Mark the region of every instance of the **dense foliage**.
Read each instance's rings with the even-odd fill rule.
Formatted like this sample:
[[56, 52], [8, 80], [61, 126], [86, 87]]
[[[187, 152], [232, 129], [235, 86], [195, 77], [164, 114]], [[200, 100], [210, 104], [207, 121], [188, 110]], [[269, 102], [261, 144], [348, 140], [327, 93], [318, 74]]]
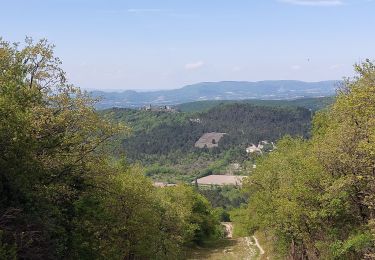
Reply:
[[0, 255], [0, 259], [132, 259], [136, 258], [177, 259], [184, 247], [193, 243], [200, 244], [205, 240], [219, 237], [221, 232], [217, 218], [208, 201], [189, 187], [181, 186], [174, 188], [157, 189], [143, 174], [142, 169], [127, 166], [108, 157], [108, 142], [129, 131], [126, 127], [110, 122], [97, 114], [93, 107], [94, 101], [79, 89], [67, 83], [64, 72], [60, 68], [60, 62], [53, 54], [53, 47], [44, 40], [34, 43], [28, 38], [24, 47], [0, 40]]
[[252, 231], [259, 230], [266, 232], [269, 239], [273, 242], [277, 255], [288, 256], [293, 259], [375, 259], [375, 246], [374, 242], [375, 228], [374, 212], [375, 175], [375, 65], [368, 61], [355, 67], [359, 76], [345, 82], [338, 94], [336, 101], [329, 109], [320, 112], [314, 117], [313, 136], [309, 141], [287, 137], [278, 142], [278, 149], [261, 159], [256, 170], [251, 176], [245, 187], [250, 195], [247, 218], [248, 229]]
[[[144, 111], [130, 111], [127, 109], [115, 109], [109, 112], [115, 118], [119, 120], [132, 123], [136, 120], [139, 125], [134, 128], [142, 130], [136, 132], [131, 137], [124, 140], [124, 146], [130, 159], [142, 159], [142, 157], [149, 155], [155, 155], [169, 154], [178, 151], [186, 152], [195, 150], [194, 145], [197, 140], [206, 132], [218, 132], [227, 133], [222, 142], [222, 150], [226, 150], [230, 147], [234, 147], [240, 145], [244, 148], [251, 143], [257, 143], [262, 140], [267, 140], [274, 141], [286, 134], [304, 136], [308, 136], [311, 115], [310, 111], [299, 107], [295, 108], [264, 107], [245, 104], [231, 104], [217, 107], [206, 112], [187, 115], [183, 113], [168, 113]], [[192, 121], [199, 118], [198, 122]]]
[[191, 102], [180, 104], [175, 107], [180, 111], [185, 112], [201, 112], [206, 111], [212, 108], [226, 104], [240, 103], [241, 104], [250, 104], [260, 106], [264, 106], [279, 107], [277, 106], [286, 107], [303, 107], [315, 111], [322, 109], [333, 103], [334, 97], [319, 97], [317, 98], [303, 98], [292, 100], [259, 100], [255, 99], [243, 100], [212, 100]]
[[[104, 117], [130, 125], [134, 130], [132, 134], [123, 138], [123, 149], [130, 163], [139, 162], [148, 167], [147, 175], [163, 181], [190, 181], [197, 177], [214, 173], [228, 173], [228, 166], [232, 163], [241, 163], [249, 158], [245, 149], [252, 143], [258, 144], [262, 140], [274, 141], [286, 134], [307, 137], [310, 131], [311, 111], [305, 108], [284, 106], [255, 106], [251, 104], [233, 104], [220, 105], [204, 112], [194, 113], [175, 113], [113, 108], [102, 112]], [[200, 149], [194, 147], [195, 143], [206, 132], [215, 132], [228, 133], [219, 141], [219, 147], [212, 149]]]
[[213, 207], [217, 208], [221, 208], [225, 210], [230, 210], [234, 208], [238, 208], [247, 202], [247, 195], [242, 192], [241, 187], [235, 186], [218, 186], [216, 187], [200, 187], [198, 191], [208, 199], [211, 203]]

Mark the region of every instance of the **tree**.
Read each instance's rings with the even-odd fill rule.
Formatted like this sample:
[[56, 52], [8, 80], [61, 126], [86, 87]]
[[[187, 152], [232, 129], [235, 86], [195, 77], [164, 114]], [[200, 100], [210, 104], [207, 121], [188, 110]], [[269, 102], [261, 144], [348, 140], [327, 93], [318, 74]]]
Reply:
[[182, 225], [181, 229], [178, 233], [183, 234], [182, 240], [185, 245], [194, 244], [202, 245], [207, 239], [213, 239], [221, 237], [221, 226], [218, 218], [214, 213], [214, 211], [206, 198], [194, 191], [194, 188], [183, 185], [178, 186], [160, 190], [161, 193], [165, 200], [168, 204], [168, 208], [172, 209], [179, 214], [179, 218]]
[[370, 233], [375, 234], [371, 228], [374, 220], [375, 192], [375, 77], [375, 64], [367, 60], [361, 64], [354, 65], [357, 76], [352, 79], [346, 79], [339, 91], [336, 101], [329, 110], [319, 113], [314, 120], [314, 141], [316, 145], [316, 153], [326, 172], [335, 178], [327, 193], [327, 198], [333, 200], [339, 198], [346, 204], [352, 218], [350, 225], [352, 228], [345, 229], [342, 236], [334, 245], [335, 254], [339, 257], [350, 255], [374, 256], [374, 249], [373, 238]]
[[[0, 258], [41, 259], [132, 259], [136, 258], [173, 259], [180, 257], [182, 247], [189, 242], [210, 236], [217, 224], [207, 201], [191, 189], [181, 187], [182, 196], [177, 200], [180, 188], [164, 193], [153, 187], [151, 181], [144, 176], [142, 168], [131, 166], [108, 155], [111, 141], [116, 141], [118, 136], [128, 134], [128, 128], [109, 120], [95, 111], [93, 105], [95, 101], [86, 93], [67, 83], [64, 72], [60, 68], [61, 61], [53, 56], [53, 47], [45, 39], [35, 43], [28, 37], [23, 47], [0, 40], [0, 220]], [[198, 238], [197, 230], [203, 234]]]
[[99, 117], [92, 105], [94, 101], [84, 92], [67, 83], [64, 72], [60, 68], [61, 61], [53, 56], [53, 47], [45, 39], [35, 43], [28, 37], [23, 48], [19, 49], [19, 44], [12, 45], [4, 41], [0, 41], [0, 119], [1, 123], [0, 128], [0, 199], [0, 215], [8, 216], [11, 211], [12, 216], [0, 224], [0, 228], [3, 232], [3, 241], [10, 241], [17, 249], [17, 254], [19, 258], [56, 257], [66, 255], [71, 245], [69, 234], [73, 228], [75, 215], [74, 204], [89, 187], [89, 182], [96, 178], [96, 174], [100, 174], [93, 169], [104, 160], [104, 144], [125, 128], [106, 121]]
[[373, 258], [375, 250], [374, 237], [375, 137], [375, 66], [369, 60], [355, 67], [358, 76], [353, 79], [347, 79], [340, 89], [335, 102], [331, 107], [316, 114], [313, 121], [313, 137], [309, 140], [300, 140], [287, 137], [278, 142], [277, 149], [258, 162], [257, 168], [244, 186], [250, 196], [248, 208], [248, 227], [250, 231], [260, 230], [267, 231], [274, 240], [275, 247], [281, 255], [288, 255], [293, 259], [350, 259]]

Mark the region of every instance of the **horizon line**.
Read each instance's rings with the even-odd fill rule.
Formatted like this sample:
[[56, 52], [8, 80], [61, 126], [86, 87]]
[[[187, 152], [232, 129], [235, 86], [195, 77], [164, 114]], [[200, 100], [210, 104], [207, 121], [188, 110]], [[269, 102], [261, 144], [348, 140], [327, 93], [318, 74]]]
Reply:
[[104, 92], [121, 92], [132, 91], [140, 93], [145, 92], [146, 92], [169, 91], [181, 89], [192, 86], [200, 84], [224, 83], [228, 83], [232, 82], [239, 83], [250, 83], [271, 82], [275, 82], [280, 81], [287, 82], [285, 81], [294, 82], [310, 83], [331, 82], [339, 82], [344, 80], [340, 79], [342, 80], [334, 79], [328, 80], [308, 81], [302, 80], [284, 79], [286, 80], [260, 80], [254, 81], [238, 80], [234, 80], [212, 81], [206, 81], [198, 82], [181, 86], [182, 87], [166, 88], [151, 88], [137, 89], [123, 88], [125, 89], [119, 88], [108, 89], [96, 88], [91, 88], [79, 87], [82, 89], [91, 92], [99, 91]]

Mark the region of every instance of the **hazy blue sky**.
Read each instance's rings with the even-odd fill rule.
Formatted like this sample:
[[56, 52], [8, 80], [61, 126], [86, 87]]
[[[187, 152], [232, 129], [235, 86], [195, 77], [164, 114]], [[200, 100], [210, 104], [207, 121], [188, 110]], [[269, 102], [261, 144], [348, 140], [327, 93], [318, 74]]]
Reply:
[[36, 38], [47, 38], [56, 45], [56, 54], [62, 59], [70, 81], [76, 85], [84, 88], [107, 89], [147, 89], [176, 88], [188, 84], [203, 81], [239, 80], [295, 79], [313, 81], [336, 79], [352, 75], [352, 64], [367, 58], [375, 59], [375, 1], [369, 0], [176, 0], [133, 0], [1, 0], [0, 35], [7, 41], [22, 41], [26, 35]]

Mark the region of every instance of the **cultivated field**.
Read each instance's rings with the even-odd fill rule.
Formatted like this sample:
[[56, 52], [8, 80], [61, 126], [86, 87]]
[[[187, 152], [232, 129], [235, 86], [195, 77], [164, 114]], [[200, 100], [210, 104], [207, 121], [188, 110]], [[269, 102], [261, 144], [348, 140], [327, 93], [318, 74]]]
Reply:
[[211, 133], [207, 133], [203, 134], [195, 144], [195, 147], [200, 148], [205, 148], [203, 147], [209, 148], [218, 147], [218, 144], [220, 140], [226, 133], [222, 133], [212, 132]]
[[242, 180], [247, 176], [226, 175], [210, 175], [197, 179], [198, 186], [199, 185], [216, 185], [220, 186], [229, 185], [234, 185], [239, 186], [242, 184]]

